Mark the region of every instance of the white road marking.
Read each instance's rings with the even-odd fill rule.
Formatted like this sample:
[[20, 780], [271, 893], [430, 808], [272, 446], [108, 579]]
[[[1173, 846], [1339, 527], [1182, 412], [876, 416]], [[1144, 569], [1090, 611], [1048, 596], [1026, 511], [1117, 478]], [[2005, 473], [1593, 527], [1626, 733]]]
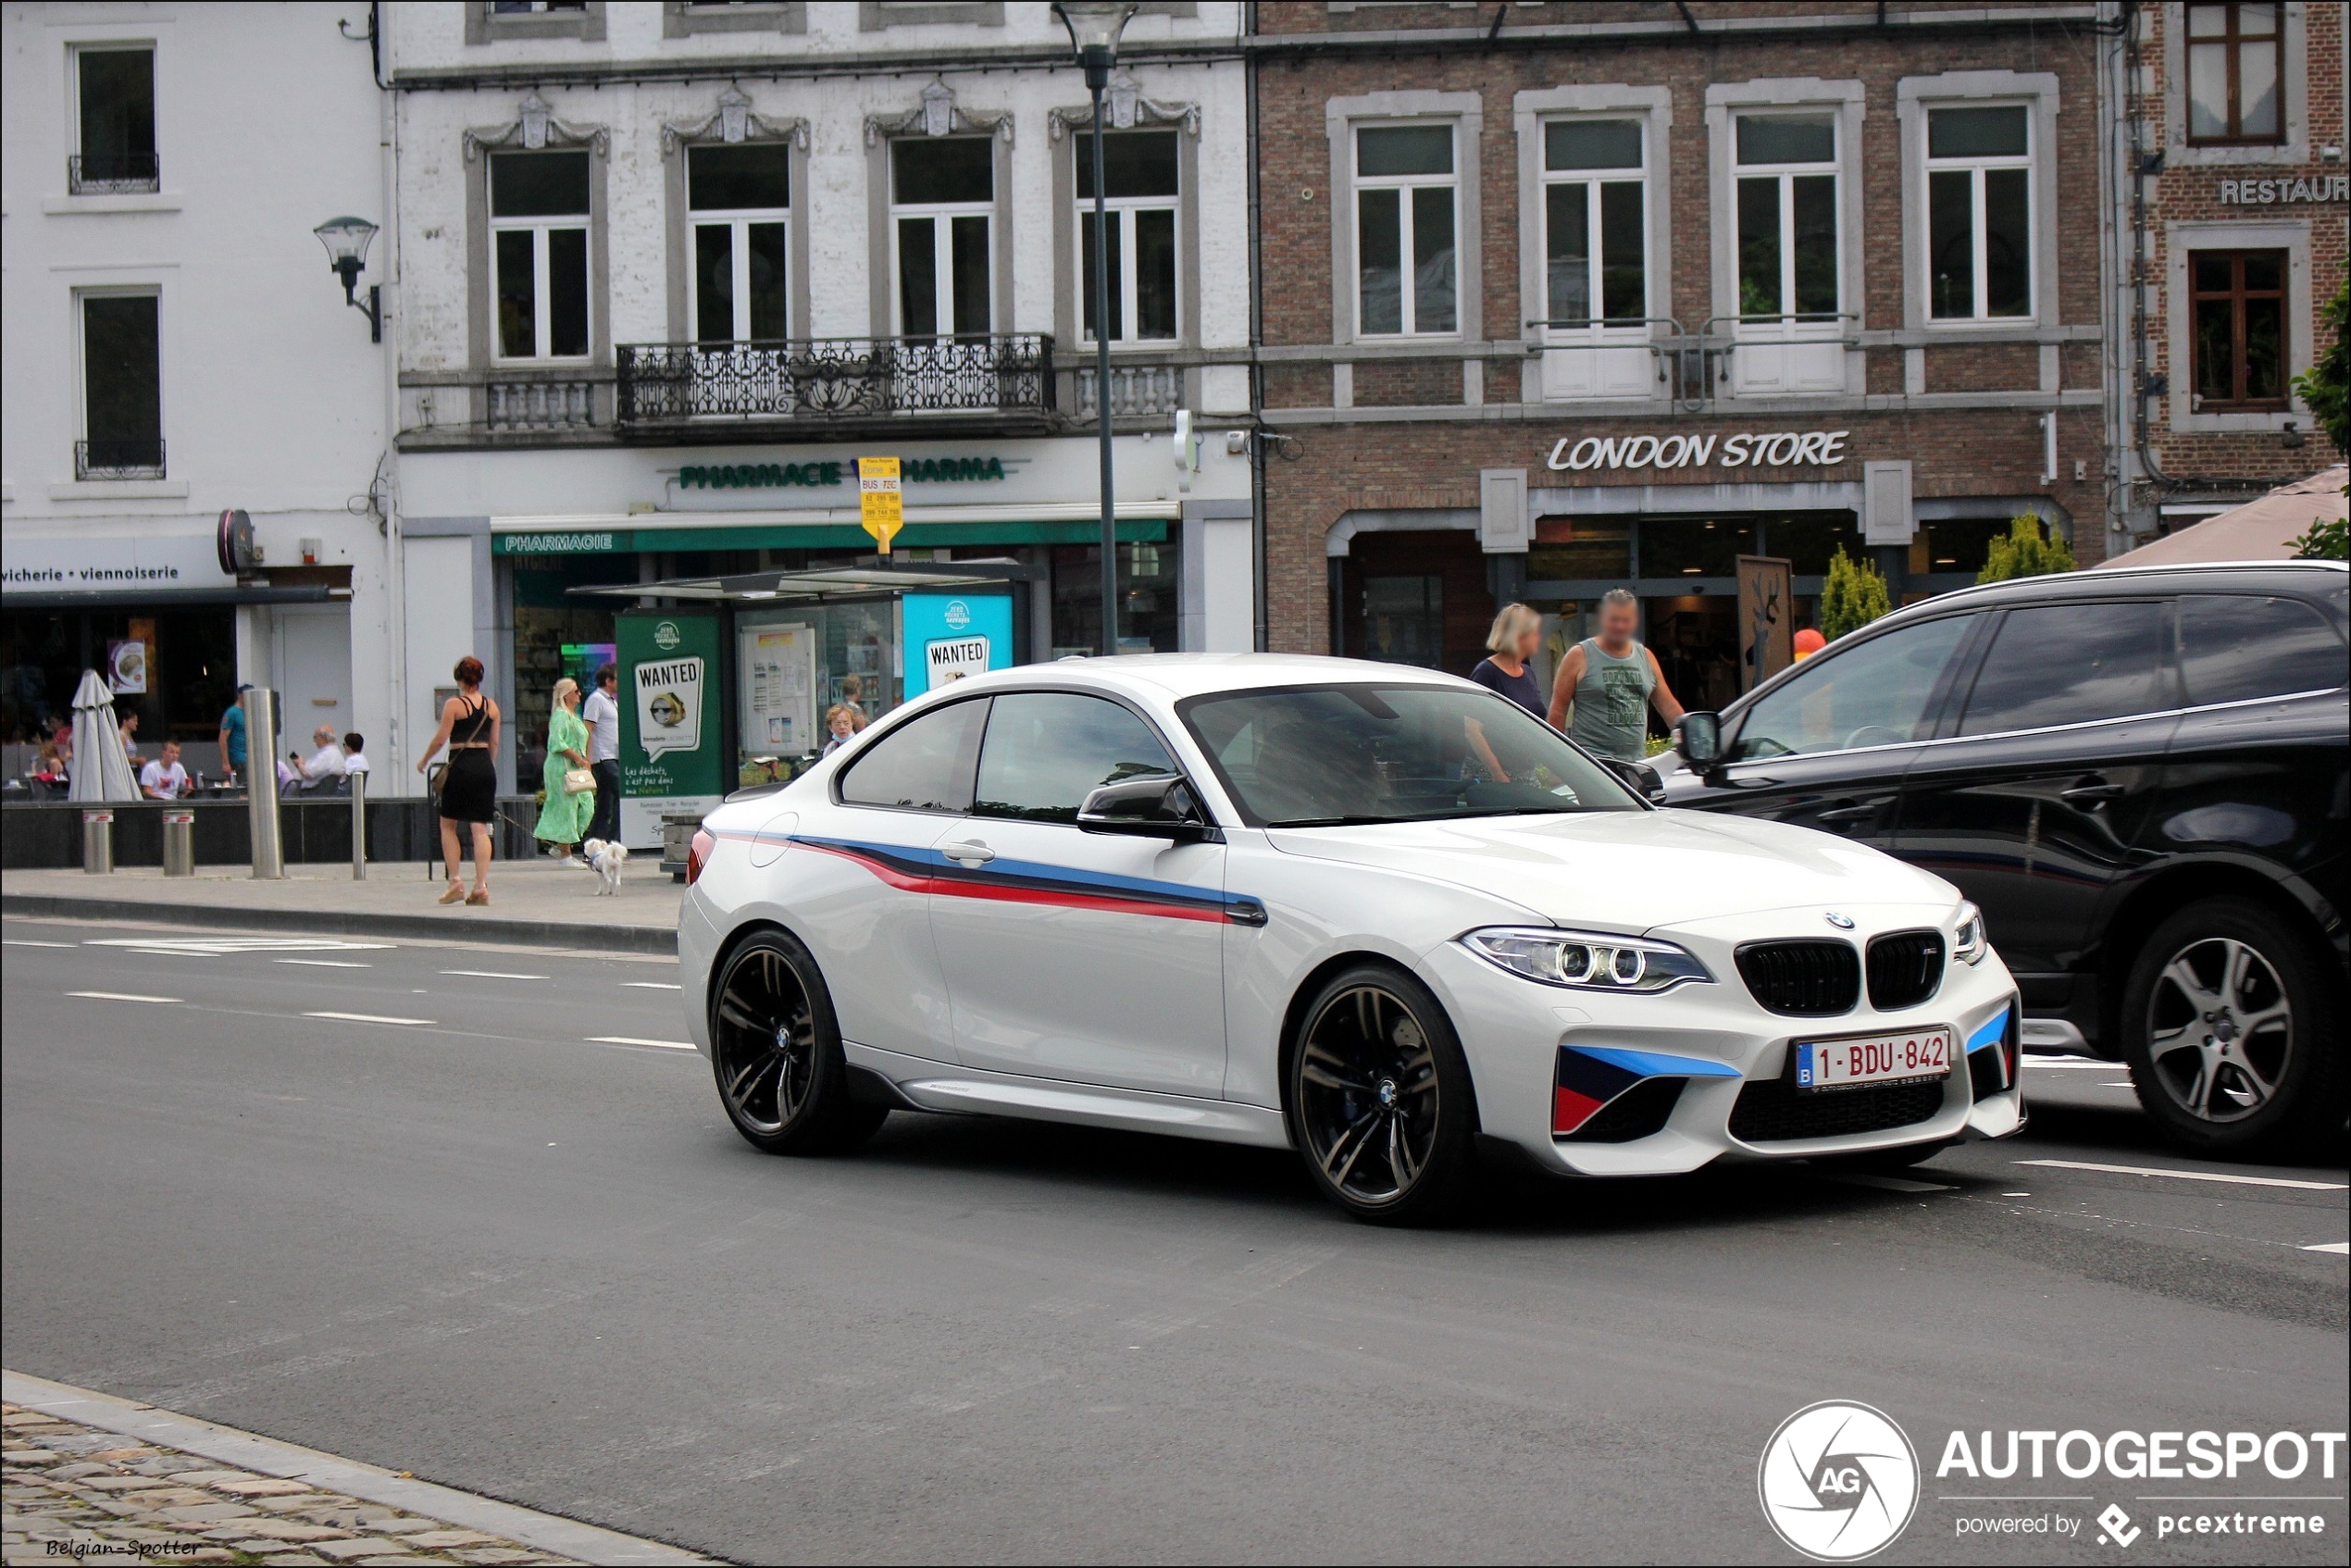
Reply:
[[2027, 1055], [2024, 1060], [2028, 1069], [2033, 1071], [2054, 1070], [2117, 1070], [2119, 1064], [2099, 1059], [2071, 1057], [2051, 1059]]
[[2169, 1168], [2141, 1167], [2054, 1159], [2015, 1161], [2020, 1165], [2046, 1167], [2110, 1174], [2158, 1176], [2218, 1183], [2309, 1190], [2344, 1190], [2351, 1184], [2251, 1176], [2241, 1176]]
[[280, 964], [288, 964], [351, 969], [366, 969], [373, 967], [369, 964], [358, 962], [316, 959], [293, 958], [279, 958], [272, 961]]
[[1822, 1173], [1822, 1178], [1842, 1184], [1865, 1187], [1893, 1191], [1913, 1193], [1958, 1190], [1954, 1186], [1872, 1174], [1848, 1173]]
[[632, 1037], [585, 1037], [591, 1043], [608, 1043], [686, 1051], [692, 1051], [697, 1049], [690, 1042]]
[[436, 1020], [425, 1018], [378, 1015], [330, 1011], [312, 1011], [304, 1013], [302, 1016], [330, 1020], [399, 1026], [431, 1026]]
[[2302, 1250], [2341, 1255], [2351, 1256], [2351, 1240], [2306, 1245]]
[[0, 945], [6, 945], [50, 949], [73, 949], [78, 944], [23, 939], [0, 939]]
[[68, 997], [101, 1000], [114, 1000], [138, 1002], [173, 1004], [180, 1003], [183, 999], [165, 996], [93, 990], [75, 990], [65, 993]]
[[255, 936], [180, 937], [150, 936], [132, 938], [86, 940], [82, 945], [149, 950], [210, 956], [221, 956], [243, 953], [368, 951], [389, 950], [395, 944], [328, 938], [268, 937]]
[[444, 976], [454, 976], [497, 978], [517, 980], [547, 980], [549, 976], [511, 972], [499, 972], [461, 969], [438, 972]]
[[122, 950], [132, 954], [154, 956], [191, 957], [208, 959], [219, 955], [212, 953], [176, 948], [134, 947]]

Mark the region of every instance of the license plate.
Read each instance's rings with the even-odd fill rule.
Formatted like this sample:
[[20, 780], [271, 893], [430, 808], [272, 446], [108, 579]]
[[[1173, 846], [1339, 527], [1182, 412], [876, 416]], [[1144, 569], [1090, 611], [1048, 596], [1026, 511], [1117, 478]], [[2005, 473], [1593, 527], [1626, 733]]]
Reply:
[[1796, 1088], [1800, 1091], [1820, 1091], [1943, 1077], [1951, 1073], [1953, 1036], [1948, 1028], [1933, 1029], [1796, 1043]]

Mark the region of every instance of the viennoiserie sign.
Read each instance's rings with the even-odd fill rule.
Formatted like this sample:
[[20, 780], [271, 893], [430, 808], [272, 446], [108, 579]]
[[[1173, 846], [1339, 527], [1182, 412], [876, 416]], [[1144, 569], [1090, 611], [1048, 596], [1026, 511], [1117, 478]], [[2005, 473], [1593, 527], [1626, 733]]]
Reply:
[[1848, 430], [1801, 431], [1611, 436], [1559, 439], [1550, 452], [1546, 467], [1553, 471], [1641, 470], [1666, 471], [1711, 466], [1725, 469], [1838, 466], [1847, 461]]

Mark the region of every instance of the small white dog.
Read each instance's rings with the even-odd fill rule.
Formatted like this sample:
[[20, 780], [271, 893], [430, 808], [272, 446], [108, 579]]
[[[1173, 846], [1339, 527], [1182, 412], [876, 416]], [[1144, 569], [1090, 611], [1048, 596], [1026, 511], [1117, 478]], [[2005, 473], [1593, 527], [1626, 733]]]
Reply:
[[625, 845], [591, 838], [582, 844], [581, 850], [591, 867], [598, 874], [602, 884], [597, 890], [598, 896], [616, 895], [623, 867], [630, 853]]

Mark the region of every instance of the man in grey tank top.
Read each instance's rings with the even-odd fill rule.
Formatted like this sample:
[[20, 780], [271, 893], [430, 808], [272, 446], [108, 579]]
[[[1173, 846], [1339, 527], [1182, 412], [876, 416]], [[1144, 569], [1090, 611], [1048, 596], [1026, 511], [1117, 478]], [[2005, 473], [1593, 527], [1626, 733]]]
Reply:
[[1686, 712], [1666, 684], [1655, 656], [1634, 637], [1639, 624], [1639, 603], [1628, 590], [1611, 589], [1601, 600], [1598, 616], [1599, 634], [1569, 649], [1558, 670], [1549, 704], [1549, 722], [1597, 755], [1640, 762], [1646, 755], [1647, 711], [1652, 704], [1669, 727], [1678, 722]]

